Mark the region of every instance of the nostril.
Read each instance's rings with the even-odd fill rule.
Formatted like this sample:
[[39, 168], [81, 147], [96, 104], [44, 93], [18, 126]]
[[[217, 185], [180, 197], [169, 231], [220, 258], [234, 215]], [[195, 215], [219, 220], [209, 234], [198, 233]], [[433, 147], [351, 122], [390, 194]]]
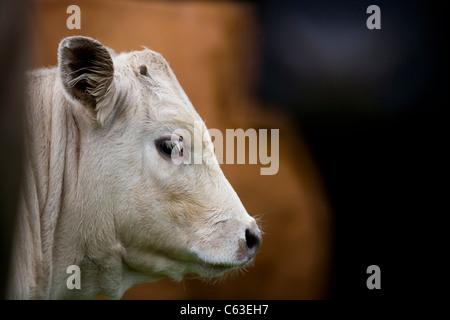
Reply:
[[246, 229], [245, 233], [245, 237], [247, 246], [247, 248], [251, 250], [254, 249], [258, 249], [261, 243], [261, 237], [260, 232], [253, 229]]

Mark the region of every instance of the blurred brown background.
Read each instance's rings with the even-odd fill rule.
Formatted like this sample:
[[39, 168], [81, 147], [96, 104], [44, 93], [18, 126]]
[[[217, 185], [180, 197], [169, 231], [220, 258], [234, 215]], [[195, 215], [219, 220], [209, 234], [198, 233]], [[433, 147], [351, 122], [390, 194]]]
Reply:
[[[263, 245], [254, 265], [247, 272], [234, 274], [216, 283], [187, 278], [180, 282], [167, 279], [158, 282], [138, 285], [126, 292], [123, 299], [309, 299], [326, 298], [329, 291], [330, 259], [330, 214], [322, 188], [319, 175], [300, 136], [281, 114], [262, 107], [261, 103], [252, 94], [258, 69], [259, 30], [255, 18], [255, 7], [250, 3], [218, 2], [214, 3], [202, 2], [99, 1], [78, 1], [35, 0], [32, 22], [34, 67], [56, 66], [57, 45], [65, 36], [82, 35], [93, 37], [117, 52], [139, 50], [144, 46], [161, 53], [168, 61], [193, 104], [209, 128], [216, 128], [224, 131], [228, 128], [280, 129], [280, 159], [279, 172], [272, 176], [261, 176], [259, 172], [261, 165], [222, 165], [222, 169], [250, 214], [261, 216], [264, 233]], [[66, 26], [68, 15], [65, 8], [76, 3], [81, 9], [81, 30], [68, 30]]]
[[[128, 291], [123, 299], [298, 299], [341, 298], [351, 301], [384, 297], [415, 297], [434, 292], [433, 284], [441, 285], [446, 264], [438, 260], [446, 248], [436, 255], [441, 233], [438, 227], [442, 220], [443, 169], [440, 152], [446, 145], [445, 137], [449, 63], [446, 45], [445, 11], [441, 4], [423, 0], [397, 1], [377, 0], [381, 13], [381, 30], [371, 30], [366, 27], [367, 8], [373, 1], [333, 0], [274, 0], [210, 2], [197, 1], [183, 2], [138, 0], [128, 1], [0, 0], [0, 107], [0, 300], [4, 295], [21, 164], [24, 69], [55, 66], [58, 43], [68, 35], [90, 35], [118, 52], [139, 50], [143, 45], [162, 53], [171, 65], [180, 82], [208, 127], [221, 129], [280, 129], [280, 168], [275, 176], [260, 176], [260, 165], [221, 165], [250, 214], [261, 217], [265, 240], [253, 266], [245, 273], [233, 274], [217, 282], [188, 278], [180, 282], [170, 280], [138, 285]], [[382, 290], [367, 290], [367, 267], [373, 263], [382, 269]], [[66, 8], [73, 3], [81, 7], [81, 30], [68, 30]]]

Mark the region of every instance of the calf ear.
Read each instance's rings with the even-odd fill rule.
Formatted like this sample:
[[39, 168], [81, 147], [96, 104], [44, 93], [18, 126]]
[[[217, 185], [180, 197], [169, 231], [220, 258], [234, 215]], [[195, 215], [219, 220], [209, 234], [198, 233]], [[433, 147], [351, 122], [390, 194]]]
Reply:
[[104, 123], [114, 107], [114, 65], [110, 54], [107, 49], [99, 42], [91, 38], [78, 36], [64, 38], [59, 45], [58, 54], [58, 66], [60, 75], [64, 89], [69, 97], [81, 103], [93, 111], [100, 123]]

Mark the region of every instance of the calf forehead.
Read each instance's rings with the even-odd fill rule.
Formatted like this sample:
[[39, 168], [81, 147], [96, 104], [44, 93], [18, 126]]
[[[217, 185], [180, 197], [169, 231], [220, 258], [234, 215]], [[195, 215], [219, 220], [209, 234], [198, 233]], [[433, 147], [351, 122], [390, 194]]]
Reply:
[[[187, 97], [167, 62], [160, 54], [148, 49], [126, 53], [116, 56], [114, 60], [115, 69], [119, 82], [129, 82], [137, 89], [136, 94], [140, 96], [140, 105], [137, 107], [144, 111], [145, 120], [153, 122], [163, 122], [168, 124], [172, 127], [188, 129], [190, 131], [193, 126], [195, 121], [202, 121], [200, 117]], [[140, 74], [140, 68], [143, 64], [147, 67], [147, 74], [144, 75]]]
[[[135, 84], [141, 94], [137, 107], [141, 112], [133, 113], [144, 121], [146, 130], [161, 135], [175, 133], [179, 129], [185, 130], [189, 133], [192, 144], [197, 141], [195, 144], [201, 146], [202, 150], [208, 151], [202, 156], [209, 158], [213, 155], [211, 140], [204, 123], [196, 111], [181, 87], [165, 59], [158, 53], [148, 49], [122, 54], [115, 57], [115, 66], [122, 80], [128, 81], [132, 78], [131, 82]], [[144, 64], [147, 66], [148, 75], [144, 76], [139, 73], [139, 66]]]
[[149, 70], [149, 73], [153, 74], [164, 75], [171, 78], [171, 71], [169, 66], [166, 60], [158, 53], [146, 48], [140, 51], [127, 52], [122, 53], [114, 57], [114, 65], [120, 69], [127, 68], [131, 68], [136, 71], [139, 66], [145, 64]]

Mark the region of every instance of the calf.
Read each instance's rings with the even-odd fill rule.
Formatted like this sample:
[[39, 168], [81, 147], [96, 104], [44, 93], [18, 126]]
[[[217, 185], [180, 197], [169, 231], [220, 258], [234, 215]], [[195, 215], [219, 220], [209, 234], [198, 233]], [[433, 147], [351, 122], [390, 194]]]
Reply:
[[[215, 157], [212, 142], [204, 124], [187, 97], [169, 66], [160, 54], [147, 49], [137, 52], [116, 54], [94, 39], [77, 36], [63, 39], [58, 48], [58, 68], [35, 70], [29, 74], [27, 98], [25, 177], [21, 194], [12, 268], [13, 274], [9, 289], [9, 297], [21, 299], [54, 299], [93, 298], [100, 294], [119, 299], [127, 289], [140, 282], [153, 281], [166, 277], [181, 279], [188, 273], [196, 273], [210, 278], [245, 264], [254, 257], [261, 244], [261, 234], [255, 221], [246, 211], [237, 195], [223, 174]], [[72, 265], [80, 266], [81, 273], [81, 289], [68, 289], [66, 269]], [[202, 134], [194, 134], [195, 124], [201, 123]], [[189, 161], [200, 154], [202, 160], [200, 164]], [[197, 150], [194, 145], [203, 146]]]

